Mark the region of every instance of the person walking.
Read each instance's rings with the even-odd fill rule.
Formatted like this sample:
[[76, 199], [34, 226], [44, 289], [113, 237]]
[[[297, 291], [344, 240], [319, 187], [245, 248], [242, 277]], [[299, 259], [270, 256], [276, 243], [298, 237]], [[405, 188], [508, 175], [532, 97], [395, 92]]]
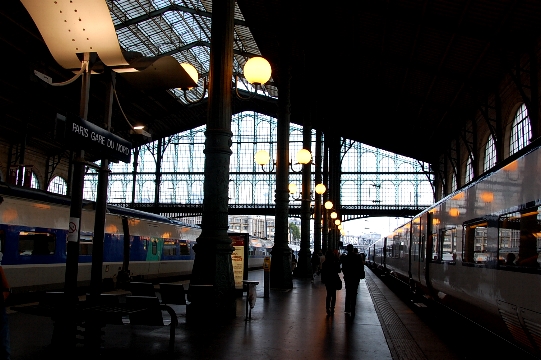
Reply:
[[347, 255], [342, 257], [342, 271], [344, 275], [344, 281], [346, 290], [345, 305], [345, 313], [354, 317], [358, 288], [360, 280], [363, 276], [364, 266], [361, 256], [355, 253], [354, 248], [352, 244], [347, 244]]
[[338, 274], [341, 272], [339, 259], [335, 255], [332, 250], [328, 249], [325, 255], [325, 259], [321, 265], [321, 281], [325, 284], [326, 290], [326, 311], [327, 315], [332, 315], [334, 312], [336, 300], [337, 284], [340, 283], [341, 285], [341, 280]]

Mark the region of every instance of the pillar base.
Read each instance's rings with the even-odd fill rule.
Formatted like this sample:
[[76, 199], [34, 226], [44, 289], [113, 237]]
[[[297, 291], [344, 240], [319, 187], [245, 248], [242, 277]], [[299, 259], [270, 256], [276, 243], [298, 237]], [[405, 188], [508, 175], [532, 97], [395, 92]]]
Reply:
[[208, 326], [209, 324], [222, 323], [232, 320], [236, 317], [236, 304], [233, 292], [231, 297], [226, 295], [218, 298], [213, 285], [190, 285], [188, 292], [188, 299], [189, 303], [186, 307], [186, 322], [191, 325], [197, 325]]
[[278, 248], [274, 247], [272, 250], [272, 254], [270, 272], [270, 287], [274, 289], [293, 289], [291, 261], [291, 249], [287, 247], [288, 248]]

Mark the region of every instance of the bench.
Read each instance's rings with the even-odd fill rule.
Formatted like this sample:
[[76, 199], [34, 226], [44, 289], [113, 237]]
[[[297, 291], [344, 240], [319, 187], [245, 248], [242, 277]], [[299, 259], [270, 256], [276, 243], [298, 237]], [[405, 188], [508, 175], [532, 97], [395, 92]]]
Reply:
[[140, 296], [155, 297], [157, 292], [160, 294], [161, 302], [162, 304], [179, 305], [186, 305], [186, 293], [182, 284], [176, 283], [159, 283], [159, 289], [156, 289], [152, 283], [146, 282], [130, 282], [128, 289], [132, 296]]
[[128, 286], [128, 291], [132, 294], [130, 295], [139, 296], [156, 296], [156, 292], [155, 288], [153, 284], [148, 282], [130, 282]]
[[[173, 350], [174, 346], [175, 330], [178, 325], [178, 320], [175, 311], [168, 305], [160, 303], [160, 300], [155, 296], [126, 296], [126, 305], [128, 309], [136, 310], [143, 309], [129, 314], [129, 324], [132, 325], [157, 326], [170, 326], [169, 350]], [[170, 319], [164, 319], [161, 311], [165, 311], [170, 315]]]
[[161, 304], [180, 305], [186, 305], [186, 293], [183, 284], [167, 283], [159, 283], [159, 291], [161, 299]]

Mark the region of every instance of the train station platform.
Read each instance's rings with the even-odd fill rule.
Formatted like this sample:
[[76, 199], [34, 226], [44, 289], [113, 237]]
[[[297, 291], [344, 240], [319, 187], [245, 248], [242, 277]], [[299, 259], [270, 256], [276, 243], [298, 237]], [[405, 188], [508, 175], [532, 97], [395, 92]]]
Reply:
[[[168, 327], [150, 327], [134, 325], [107, 325], [104, 330], [100, 359], [183, 359], [187, 360], [206, 359], [256, 360], [261, 359], [307, 359], [311, 360], [328, 359], [431, 359], [446, 360], [478, 358], [488, 358], [490, 344], [475, 331], [461, 328], [459, 324], [445, 323], [452, 320], [443, 317], [433, 321], [439, 315], [418, 313], [415, 306], [402, 301], [385, 283], [367, 268], [366, 279], [361, 281], [356, 308], [356, 314], [352, 317], [344, 312], [345, 289], [337, 292], [336, 312], [330, 316], [325, 313], [325, 287], [317, 276], [313, 283], [308, 279], [293, 279], [293, 290], [281, 291], [270, 289], [268, 298], [264, 297], [264, 270], [249, 271], [249, 280], [258, 281], [256, 302], [249, 321], [245, 319], [246, 294], [237, 300], [237, 317], [226, 325], [207, 324], [195, 327], [186, 323], [186, 305], [173, 305], [179, 321], [176, 331], [174, 349], [171, 353], [168, 348], [169, 332]], [[48, 355], [55, 359], [55, 354], [48, 354], [53, 328], [51, 318], [9, 311], [12, 360], [38, 359]], [[80, 359], [85, 357], [85, 350], [81, 347]], [[519, 352], [515, 358], [523, 358]], [[438, 322], [442, 327], [433, 327]]]

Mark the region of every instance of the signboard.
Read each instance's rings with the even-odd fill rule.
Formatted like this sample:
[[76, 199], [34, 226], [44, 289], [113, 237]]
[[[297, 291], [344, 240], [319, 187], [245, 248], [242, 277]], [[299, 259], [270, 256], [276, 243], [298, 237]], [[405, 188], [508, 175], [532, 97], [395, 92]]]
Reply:
[[64, 137], [73, 148], [90, 151], [107, 158], [111, 160], [116, 160], [128, 163], [131, 159], [131, 142], [125, 140], [116, 135], [89, 122], [77, 116], [70, 116], [66, 118], [57, 113], [57, 120], [65, 120]]
[[242, 291], [243, 287], [243, 280], [245, 279], [246, 271], [245, 263], [247, 262], [247, 256], [248, 234], [244, 233], [235, 234], [229, 233], [229, 238], [231, 239], [234, 250], [232, 254], [231, 254], [235, 285], [235, 289]]

